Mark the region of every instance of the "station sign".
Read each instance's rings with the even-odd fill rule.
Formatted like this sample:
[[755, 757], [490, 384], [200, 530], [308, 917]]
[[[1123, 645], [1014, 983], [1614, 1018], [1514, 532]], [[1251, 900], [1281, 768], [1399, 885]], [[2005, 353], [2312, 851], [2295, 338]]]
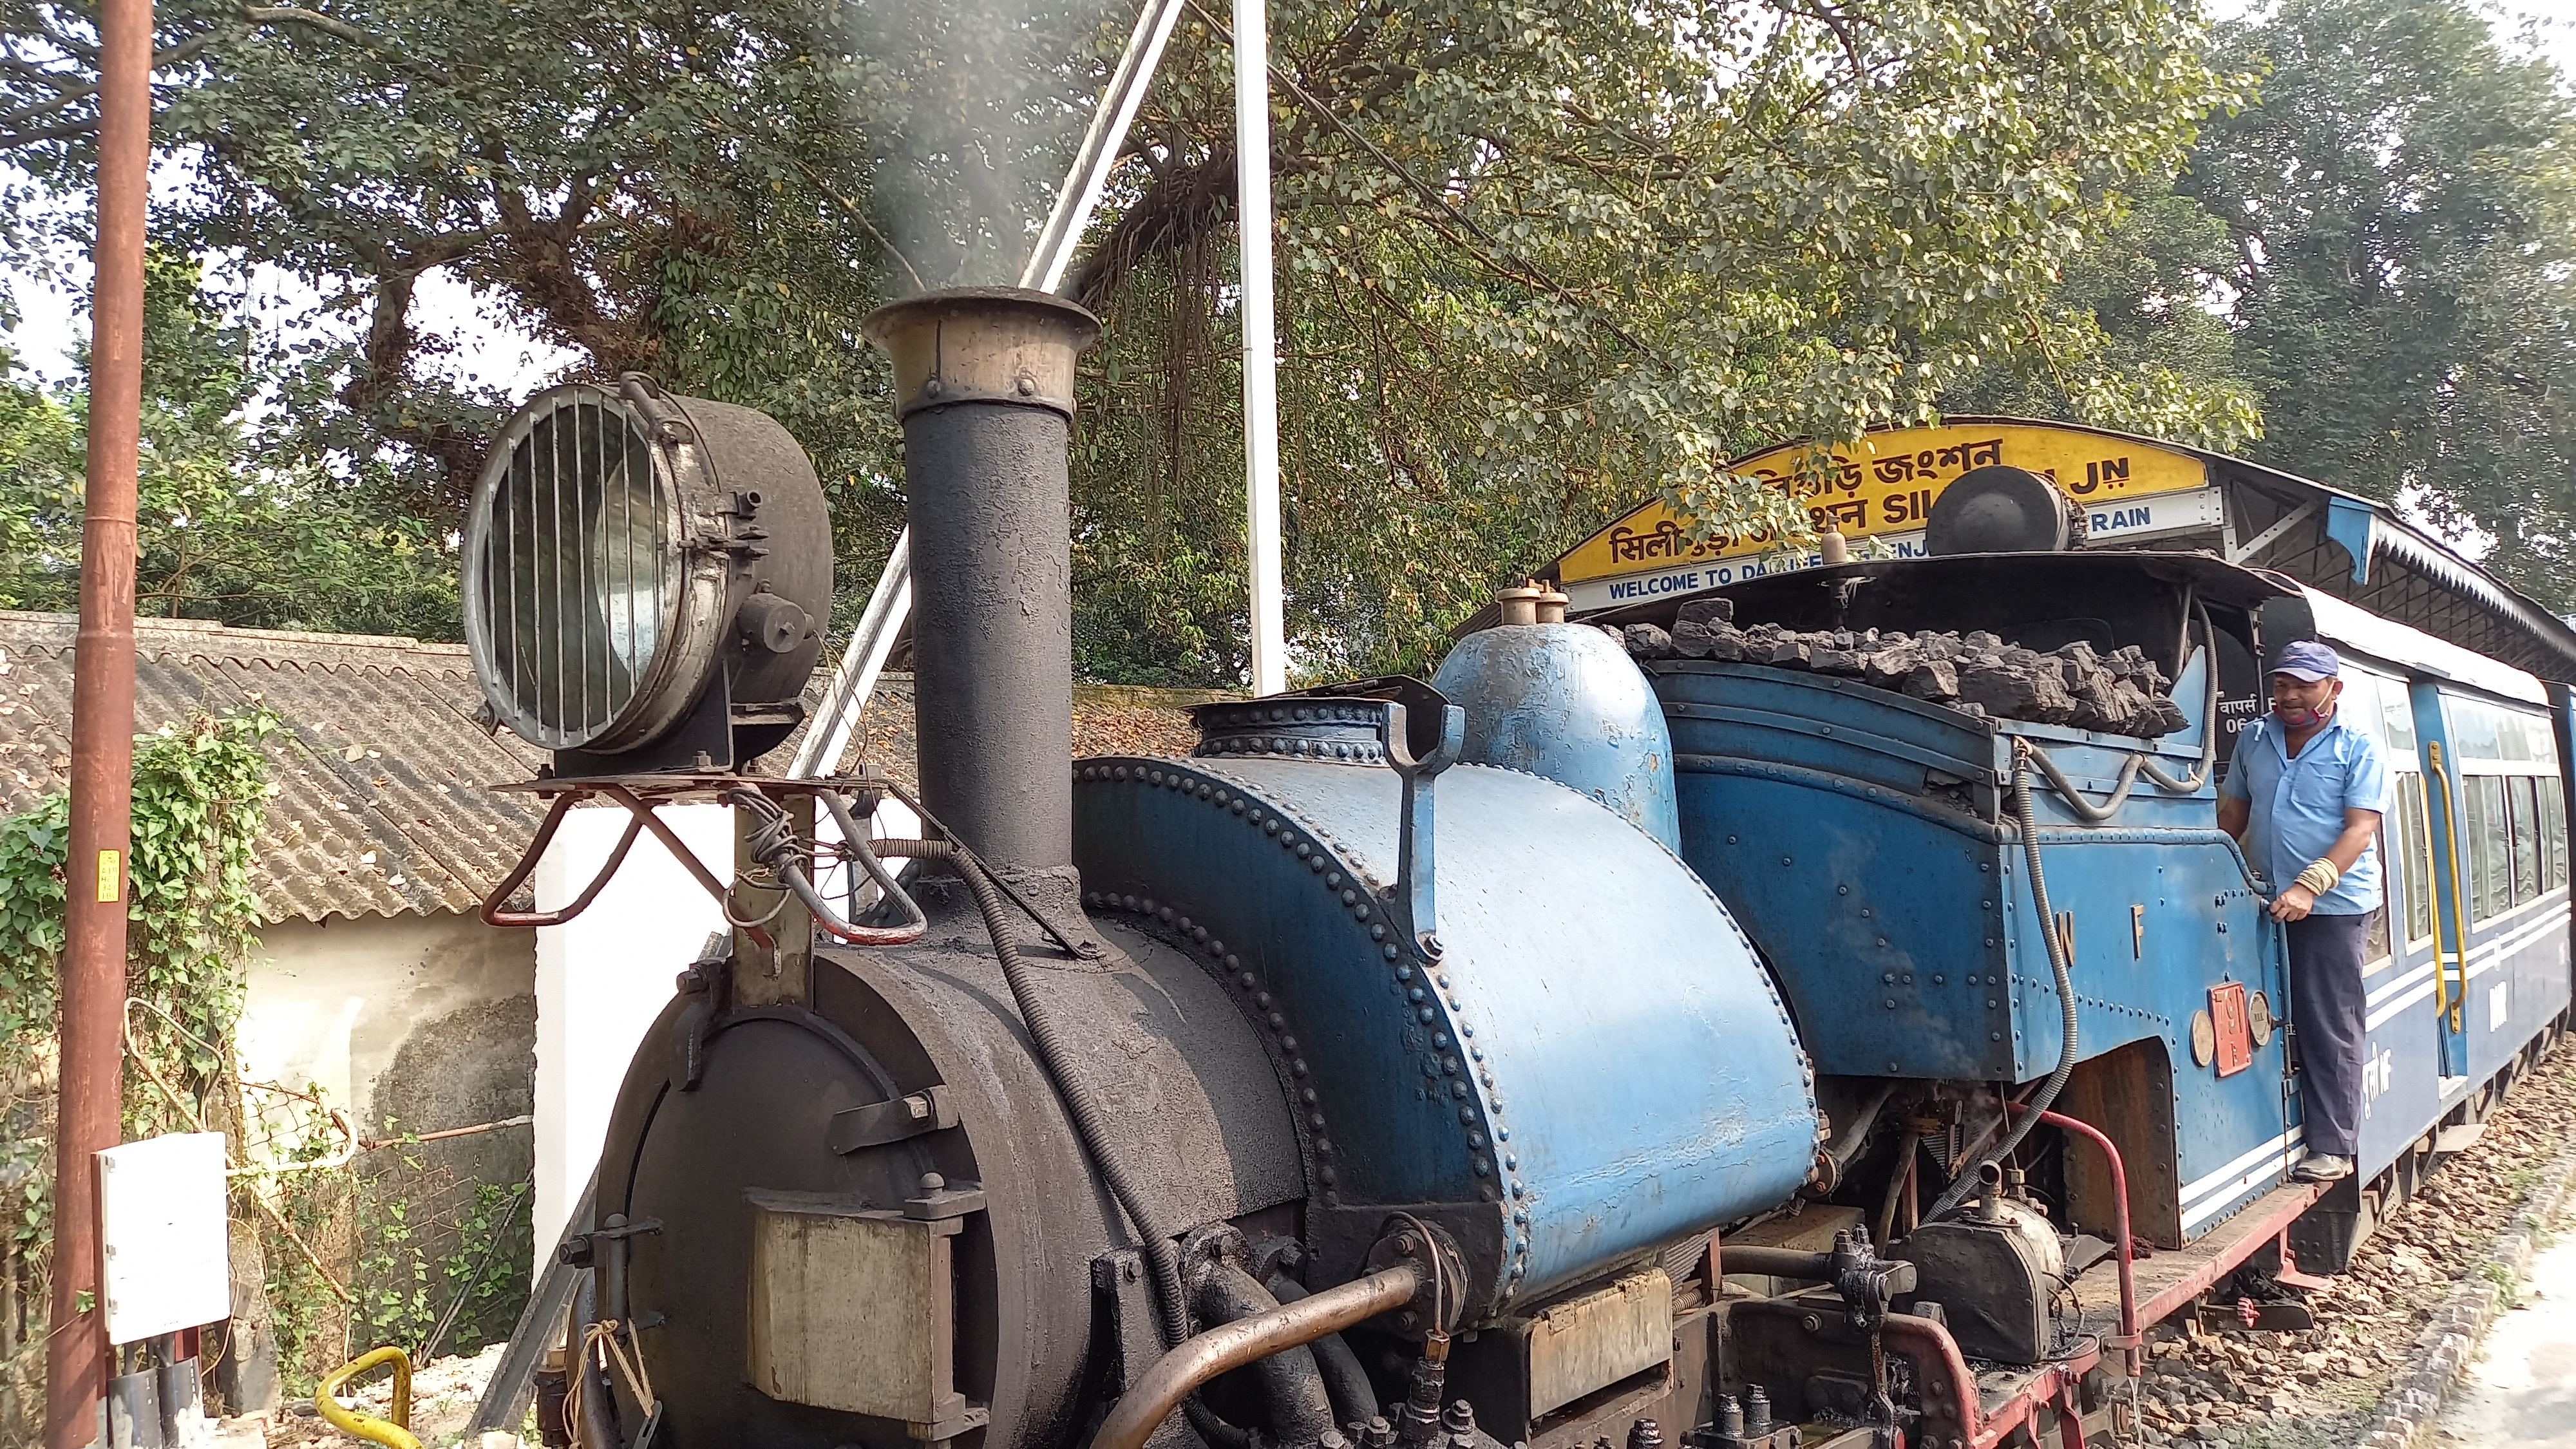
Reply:
[[[1835, 526], [1847, 539], [1873, 541], [1869, 551], [1901, 557], [1921, 555], [1924, 523], [1939, 492], [1967, 471], [1996, 463], [2019, 467], [2052, 481], [2085, 508], [2091, 538], [2112, 539], [2215, 527], [2221, 519], [2221, 495], [2200, 458], [2092, 431], [2022, 423], [1961, 423], [1941, 427], [1885, 430], [1821, 451], [1804, 442], [1768, 448], [1730, 463], [1730, 471], [1764, 480], [1802, 500], [1814, 530]], [[1814, 548], [1789, 547], [1770, 529], [1693, 538], [1687, 523], [1657, 499], [1613, 521], [1558, 560], [1556, 576], [1577, 613], [1695, 591], [1821, 562]]]

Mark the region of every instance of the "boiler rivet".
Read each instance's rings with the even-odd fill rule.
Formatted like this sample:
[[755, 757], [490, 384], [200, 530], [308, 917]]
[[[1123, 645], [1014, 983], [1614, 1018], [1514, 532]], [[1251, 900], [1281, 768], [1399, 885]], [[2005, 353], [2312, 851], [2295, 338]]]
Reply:
[[1036, 392], [1036, 382], [1031, 376], [1023, 375], [1016, 379], [1016, 391], [1023, 396], [1034, 396]]

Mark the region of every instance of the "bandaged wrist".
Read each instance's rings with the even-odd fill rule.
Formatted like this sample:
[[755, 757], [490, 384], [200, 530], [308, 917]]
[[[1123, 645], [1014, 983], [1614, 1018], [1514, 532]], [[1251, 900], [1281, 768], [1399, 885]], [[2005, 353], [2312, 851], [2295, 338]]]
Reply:
[[2296, 878], [2295, 883], [2308, 889], [2315, 895], [2322, 895], [2331, 890], [2340, 879], [2341, 870], [2330, 858], [2319, 858], [2308, 865]]

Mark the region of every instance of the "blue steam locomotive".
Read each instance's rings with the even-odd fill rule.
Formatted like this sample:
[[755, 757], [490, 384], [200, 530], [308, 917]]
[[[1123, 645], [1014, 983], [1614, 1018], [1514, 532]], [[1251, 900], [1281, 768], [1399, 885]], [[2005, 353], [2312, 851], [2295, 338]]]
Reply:
[[[2144, 1330], [2232, 1276], [2330, 1272], [2559, 1032], [2568, 1006], [2566, 688], [2282, 574], [2177, 549], [2070, 547], [2087, 523], [2060, 484], [1999, 459], [1932, 496], [1925, 554], [1756, 571], [1567, 621], [1552, 589], [1511, 590], [1428, 682], [1380, 678], [1202, 707], [1190, 757], [1070, 757], [1066, 453], [1087, 313], [1039, 293], [979, 290], [908, 298], [870, 323], [895, 358], [913, 534], [922, 840], [877, 839], [867, 816], [901, 786], [880, 774], [788, 781], [748, 768], [798, 726], [831, 567], [810, 467], [766, 418], [626, 382], [543, 395], [503, 434], [466, 536], [469, 635], [496, 716], [558, 752], [540, 793], [628, 808], [631, 842], [667, 799], [725, 798], [741, 822], [738, 872], [706, 881], [736, 925], [692, 962], [624, 1082], [591, 1198], [512, 1353], [558, 1343], [552, 1367], [495, 1382], [509, 1416], [532, 1380], [548, 1443], [1221, 1449], [1996, 1446], [2119, 1432]], [[2400, 765], [2383, 957], [2372, 965], [2372, 1097], [2361, 1173], [2330, 1191], [2285, 1180], [2301, 1135], [2280, 935], [2212, 797], [2267, 650], [2315, 636], [2353, 660], [2348, 704]], [[2568, 643], [2527, 628], [2525, 666]]]

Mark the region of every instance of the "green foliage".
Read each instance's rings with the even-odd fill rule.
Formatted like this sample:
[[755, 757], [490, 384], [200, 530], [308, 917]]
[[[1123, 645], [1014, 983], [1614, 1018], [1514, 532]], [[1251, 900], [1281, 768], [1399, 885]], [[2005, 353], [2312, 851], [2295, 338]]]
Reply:
[[[1785, 436], [1847, 437], [1874, 423], [1924, 419], [1947, 388], [2000, 362], [2050, 370], [2092, 416], [2212, 440], [2240, 436], [2250, 421], [2241, 394], [2180, 374], [2124, 383], [2104, 330], [2052, 290], [2085, 238], [2177, 166], [2195, 120], [2233, 92], [2199, 57], [2195, 16], [2153, 0], [2055, 10], [1995, 0], [1875, 0], [1830, 8], [1558, 0], [1536, 5], [1307, 3], [1273, 7], [1275, 47], [1307, 96], [1274, 95], [1291, 642], [1311, 672], [1421, 667], [1497, 582], [1543, 563], [1617, 508], [1659, 493], [1710, 530], [1759, 523], [1804, 529], [1786, 498], [1723, 469], [1730, 455]], [[1243, 577], [1233, 365], [1229, 55], [1202, 28], [1185, 25], [1146, 115], [1118, 217], [1080, 283], [1112, 323], [1079, 474], [1078, 562], [1100, 649], [1199, 662], [1204, 683], [1233, 674], [1235, 658], [1191, 651], [1241, 637], [1226, 580]]]
[[438, 1352], [468, 1351], [507, 1336], [526, 1297], [525, 1270], [532, 1244], [522, 1211], [529, 1185], [466, 1181], [443, 1173], [417, 1154], [405, 1151], [395, 1165], [365, 1174], [358, 1186], [359, 1221], [356, 1274], [361, 1300], [352, 1316], [351, 1341], [369, 1344], [403, 1344], [419, 1358], [436, 1334]]
[[25, 811], [0, 820], [0, 939], [0, 1047], [51, 1036], [55, 1018], [55, 963], [64, 944], [65, 879], [63, 870], [68, 848], [68, 797], [55, 791]]
[[2226, 32], [2225, 64], [2267, 67], [2260, 103], [2211, 123], [2180, 188], [2229, 229], [2237, 350], [2265, 395], [2266, 431], [2257, 459], [2370, 497], [2400, 500], [2443, 528], [2480, 530], [2495, 540], [2488, 566], [2558, 609], [2576, 604], [2576, 317], [2570, 277], [2576, 208], [2576, 108], [2550, 63], [2501, 47], [2481, 11], [2461, 0], [2287, 0], [2258, 22]]
[[[274, 449], [245, 421], [257, 402], [256, 343], [248, 327], [223, 320], [221, 300], [205, 293], [196, 264], [158, 251], [147, 262], [143, 445], [138, 483], [137, 608], [141, 613], [218, 619], [240, 625], [455, 636], [460, 629], [453, 559], [436, 527], [399, 507], [380, 463], [338, 474], [289, 449]], [[52, 388], [0, 374], [0, 607], [70, 610], [77, 604], [86, 460], [86, 395], [76, 388]]]
[[[2061, 267], [2119, 211], [2117, 197], [2172, 173], [2196, 119], [2231, 93], [2204, 62], [2187, 0], [2034, 9], [2018, 0], [1858, 0], [1822, 10], [1784, 4], [1295, 0], [1273, 7], [1274, 56], [1314, 104], [1274, 88], [1291, 620], [1308, 672], [1419, 664], [1497, 579], [1545, 560], [1612, 509], [1660, 491], [1713, 527], [1796, 520], [1793, 508], [1721, 466], [1752, 443], [1918, 418], [1963, 377], [2033, 358], [2088, 415], [2196, 437], [2242, 432], [2242, 398], [2183, 372], [2123, 381], [2112, 337], [2051, 295]], [[328, 343], [282, 360], [282, 395], [305, 452], [390, 461], [410, 515], [450, 523], [500, 400], [435, 372], [409, 312], [418, 278], [443, 266], [606, 375], [627, 368], [778, 413], [815, 453], [833, 493], [846, 599], [871, 580], [901, 502], [882, 363], [860, 341], [857, 319], [890, 288], [1005, 277], [1127, 18], [1092, 6], [903, 9], [903, 36], [872, 34], [881, 7], [761, 0], [706, 11], [659, 0], [617, 0], [570, 17], [489, 0], [351, 0], [322, 12], [164, 7], [165, 39], [197, 83], [172, 90], [160, 132], [202, 159], [170, 222], [192, 249], [240, 249], [315, 280], [351, 321]], [[1086, 373], [1077, 524], [1085, 666], [1121, 678], [1231, 683], [1243, 651], [1229, 56], [1196, 21], [1175, 39], [1075, 286], [1113, 325]], [[80, 143], [29, 136], [22, 155], [58, 186], [81, 176]], [[61, 97], [56, 78], [0, 75], [26, 104]]]
[[[2071, 376], [2054, 366], [2060, 343], [1981, 371], [1943, 394], [1943, 411], [2061, 418], [2223, 449], [2235, 448], [2261, 435], [2259, 397], [2219, 303], [2223, 286], [2232, 276], [2238, 253], [2224, 223], [2165, 184], [2149, 182], [2115, 201], [2106, 220], [2065, 263], [2051, 297], [2049, 330], [2072, 338], [2072, 351], [2099, 359], [2093, 368]], [[2195, 399], [2196, 414], [2178, 416], [2158, 410], [2162, 400]]]
[[[135, 739], [132, 837], [128, 869], [128, 992], [169, 1012], [177, 1025], [137, 1023], [138, 1038], [151, 1033], [156, 1060], [201, 1084], [223, 1065], [204, 1043], [228, 1041], [239, 1003], [239, 973], [259, 917], [248, 874], [268, 787], [265, 757], [258, 744], [279, 725], [273, 713], [259, 709], [175, 725]], [[53, 1034], [58, 960], [62, 946], [69, 799], [60, 790], [0, 824], [0, 1053], [34, 1051]], [[129, 1116], [153, 1110], [139, 1095], [129, 1099]], [[206, 1040], [193, 1044], [180, 1039], [180, 1030]]]
[[192, 1115], [138, 1090], [128, 1096], [127, 1127], [132, 1136], [189, 1129], [204, 1116], [204, 1098], [230, 1072], [232, 1034], [241, 1006], [242, 975], [259, 921], [258, 901], [249, 876], [269, 789], [267, 761], [259, 743], [279, 727], [278, 717], [262, 708], [165, 727], [137, 741], [133, 779], [133, 825], [129, 868], [128, 992], [160, 1009], [131, 1015], [128, 1050], [156, 1064], [172, 1086], [195, 1093]]
[[[129, 857], [127, 993], [145, 1008], [128, 1011], [126, 1130], [129, 1136], [195, 1129], [232, 1091], [230, 1046], [241, 993], [240, 974], [258, 911], [248, 875], [269, 783], [259, 742], [278, 726], [274, 715], [256, 709], [163, 729], [135, 740], [132, 843]], [[52, 1076], [68, 845], [67, 796], [57, 791], [0, 823], [0, 1224], [16, 1250], [0, 1256], [0, 1267], [22, 1272], [21, 1301], [41, 1304], [50, 1246], [52, 1177], [51, 1136]], [[42, 1333], [0, 1366], [0, 1440], [18, 1442], [11, 1414], [41, 1403]]]

